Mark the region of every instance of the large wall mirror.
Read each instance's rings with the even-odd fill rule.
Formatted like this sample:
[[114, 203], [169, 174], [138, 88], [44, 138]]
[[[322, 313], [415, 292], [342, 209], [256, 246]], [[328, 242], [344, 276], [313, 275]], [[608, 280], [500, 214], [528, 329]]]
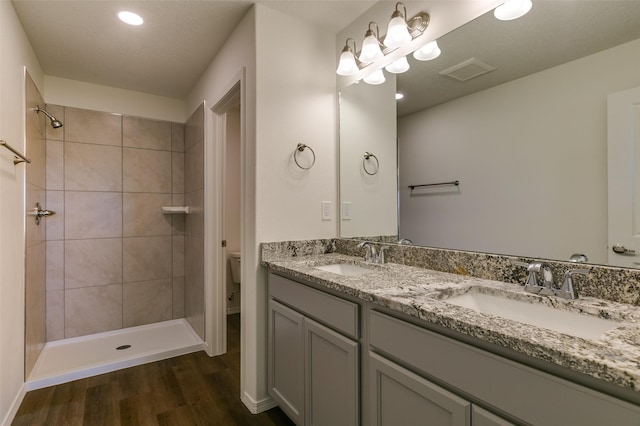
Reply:
[[[491, 11], [438, 39], [442, 53], [435, 61], [419, 62], [410, 57], [411, 70], [391, 78], [381, 87], [359, 83], [340, 91], [340, 150], [342, 219], [341, 237], [395, 236], [412, 240], [417, 245], [561, 260], [568, 260], [574, 254], [585, 254], [591, 264], [609, 263], [608, 221], [617, 220], [608, 211], [607, 136], [607, 95], [640, 86], [640, 1], [537, 0], [528, 15], [513, 21], [497, 21]], [[462, 82], [440, 73], [474, 58], [492, 66], [493, 70]], [[381, 153], [379, 175], [372, 177], [360, 170], [361, 155], [374, 149]], [[408, 186], [448, 182], [459, 181], [459, 185], [425, 186], [412, 189]], [[398, 91], [406, 96], [396, 103], [392, 96]], [[462, 74], [475, 74], [473, 65]]]

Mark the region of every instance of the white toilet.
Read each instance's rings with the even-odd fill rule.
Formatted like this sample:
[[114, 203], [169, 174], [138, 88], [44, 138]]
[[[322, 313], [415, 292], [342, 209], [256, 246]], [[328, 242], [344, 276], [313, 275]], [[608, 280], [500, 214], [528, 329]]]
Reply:
[[241, 280], [240, 256], [240, 252], [229, 252], [229, 259], [231, 271], [232, 278], [234, 283], [240, 284]]

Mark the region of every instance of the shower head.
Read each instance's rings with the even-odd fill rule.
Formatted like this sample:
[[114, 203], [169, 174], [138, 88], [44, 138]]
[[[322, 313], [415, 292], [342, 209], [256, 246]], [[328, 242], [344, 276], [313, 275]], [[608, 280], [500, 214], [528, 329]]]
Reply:
[[51, 121], [51, 126], [55, 129], [59, 128], [63, 126], [62, 122], [58, 120], [52, 115], [44, 109], [37, 106], [35, 109], [36, 112], [41, 112], [45, 114]]

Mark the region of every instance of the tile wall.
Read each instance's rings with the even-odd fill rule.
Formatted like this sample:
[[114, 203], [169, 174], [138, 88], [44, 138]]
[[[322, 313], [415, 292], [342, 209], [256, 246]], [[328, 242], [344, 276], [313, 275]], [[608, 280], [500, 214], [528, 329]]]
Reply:
[[161, 206], [184, 204], [184, 128], [183, 124], [53, 105], [47, 105], [48, 110], [65, 124], [62, 128], [55, 130], [49, 127], [46, 138], [46, 191], [47, 208], [56, 211], [56, 215], [47, 219], [46, 240], [46, 338], [50, 341], [184, 317], [184, 273], [185, 217], [180, 215], [162, 215]]
[[191, 212], [186, 218], [186, 230], [184, 243], [185, 273], [185, 285], [184, 316], [198, 335], [204, 340], [204, 316], [205, 312], [204, 299], [204, 105], [201, 105], [186, 122], [184, 136], [184, 195], [186, 203], [191, 208]]
[[[25, 282], [25, 378], [29, 376], [45, 343], [45, 319], [46, 293], [45, 289], [46, 227], [46, 220], [41, 220], [38, 226], [33, 216], [27, 216], [25, 226], [26, 233]], [[43, 106], [43, 99], [28, 73], [25, 87], [26, 99], [26, 146], [25, 155], [31, 160], [30, 164], [22, 164], [15, 166], [26, 169], [26, 209], [32, 209], [38, 202], [43, 207], [45, 200], [45, 126], [49, 125], [43, 114], [35, 112], [36, 105]]]

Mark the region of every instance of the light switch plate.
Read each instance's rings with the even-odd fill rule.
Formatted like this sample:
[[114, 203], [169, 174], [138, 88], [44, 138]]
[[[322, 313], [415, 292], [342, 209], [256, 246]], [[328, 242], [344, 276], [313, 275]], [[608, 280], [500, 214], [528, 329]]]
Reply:
[[342, 210], [341, 208], [342, 216], [342, 220], [351, 220], [351, 202], [344, 201], [346, 202], [342, 202]]
[[321, 204], [321, 219], [324, 221], [328, 221], [332, 220], [332, 210], [331, 205], [332, 207], [332, 202], [330, 201], [322, 201]]

